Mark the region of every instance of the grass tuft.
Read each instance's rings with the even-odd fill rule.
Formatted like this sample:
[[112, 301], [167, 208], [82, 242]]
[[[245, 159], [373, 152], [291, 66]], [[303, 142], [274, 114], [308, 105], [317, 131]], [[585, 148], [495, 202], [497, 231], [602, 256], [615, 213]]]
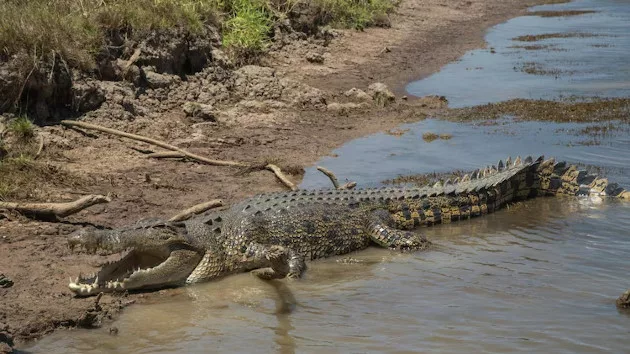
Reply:
[[274, 21], [265, 2], [260, 1], [242, 0], [233, 0], [230, 7], [231, 13], [230, 17], [224, 24], [223, 29], [224, 33], [223, 40], [223, 44], [235, 59], [241, 58], [246, 60], [250, 58], [256, 57], [266, 49], [270, 43], [270, 35]]
[[387, 16], [387, 14], [393, 10], [397, 3], [396, 1], [388, 0], [317, 0], [315, 1], [324, 13], [326, 14], [333, 26], [347, 28], [352, 28], [361, 30], [369, 26], [377, 24], [379, 20]]
[[9, 131], [16, 135], [17, 138], [24, 140], [29, 140], [35, 136], [35, 126], [27, 116], [21, 115], [10, 123], [8, 127]]

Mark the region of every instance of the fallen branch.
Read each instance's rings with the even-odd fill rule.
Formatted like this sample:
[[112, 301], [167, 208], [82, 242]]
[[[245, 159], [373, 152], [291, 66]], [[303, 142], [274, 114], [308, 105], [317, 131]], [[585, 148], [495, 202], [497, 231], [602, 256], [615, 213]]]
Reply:
[[54, 216], [61, 217], [65, 217], [78, 212], [93, 205], [110, 202], [111, 200], [110, 196], [96, 195], [87, 195], [75, 201], [60, 203], [30, 203], [8, 202], [0, 202], [0, 209], [14, 210], [24, 214], [30, 214], [42, 217], [49, 217]]
[[339, 189], [340, 188], [337, 177], [335, 176], [333, 172], [323, 167], [319, 166], [316, 166], [317, 170], [318, 170], [324, 174], [329, 178], [333, 185], [335, 189]]
[[268, 170], [272, 171], [280, 181], [293, 191], [298, 190], [297, 186], [290, 181], [283, 173], [279, 167], [273, 164], [268, 164], [264, 167]]
[[315, 167], [330, 179], [335, 189], [341, 190], [346, 189], [352, 189], [357, 186], [356, 182], [349, 182], [345, 184], [342, 186], [340, 186], [337, 178], [333, 172], [323, 167], [319, 166]]
[[352, 182], [349, 182], [340, 187], [340, 189], [345, 189], [349, 190], [355, 188], [357, 185], [358, 184], [354, 181], [350, 181]]
[[247, 167], [248, 165], [244, 163], [235, 161], [228, 161], [209, 159], [205, 157], [191, 153], [187, 151], [170, 144], [154, 139], [139, 135], [129, 133], [88, 123], [82, 122], [64, 120], [60, 122], [63, 126], [76, 127], [95, 130], [143, 142], [161, 147], [165, 149], [178, 152], [187, 157], [212, 165], [224, 166]]
[[[236, 161], [228, 161], [209, 159], [199, 155], [194, 154], [170, 144], [154, 139], [139, 135], [129, 133], [88, 123], [82, 122], [64, 120], [60, 122], [63, 126], [73, 127], [77, 127], [105, 132], [111, 134], [139, 141], [158, 146], [171, 151], [182, 155], [176, 157], [185, 157], [212, 165], [222, 166], [243, 167], [252, 167], [249, 164]], [[271, 164], [266, 164], [265, 169], [272, 171], [277, 177], [281, 181], [289, 188], [292, 190], [297, 190], [297, 188], [282, 172], [278, 166]], [[161, 157], [166, 157], [165, 153], [154, 153], [157, 154], [161, 154]], [[169, 154], [168, 157], [175, 157], [175, 154]]]
[[155, 159], [164, 158], [183, 158], [186, 156], [176, 151], [163, 151], [165, 152], [160, 152], [150, 153], [145, 156], [148, 158], [157, 158]]
[[174, 222], [181, 221], [185, 220], [189, 218], [193, 215], [201, 213], [213, 208], [219, 207], [223, 205], [223, 201], [218, 199], [196, 205], [184, 210], [176, 215], [169, 219], [169, 221]]

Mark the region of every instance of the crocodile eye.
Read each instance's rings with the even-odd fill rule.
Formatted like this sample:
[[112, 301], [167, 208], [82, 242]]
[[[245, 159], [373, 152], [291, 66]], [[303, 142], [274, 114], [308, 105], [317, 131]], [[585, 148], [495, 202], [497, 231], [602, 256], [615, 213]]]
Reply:
[[245, 254], [247, 250], [247, 246], [245, 245], [244, 245], [242, 246], [241, 247], [240, 252], [244, 254], [244, 252]]

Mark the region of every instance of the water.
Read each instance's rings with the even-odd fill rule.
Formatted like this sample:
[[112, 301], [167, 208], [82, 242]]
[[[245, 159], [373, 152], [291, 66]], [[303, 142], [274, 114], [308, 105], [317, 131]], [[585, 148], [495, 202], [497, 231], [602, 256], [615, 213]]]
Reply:
[[[405, 255], [376, 248], [348, 256], [311, 263], [304, 279], [298, 281], [265, 283], [246, 273], [214, 282], [178, 289], [173, 296], [126, 309], [116, 324], [120, 334], [111, 336], [107, 329], [60, 331], [24, 348], [35, 353], [169, 353], [174, 352], [331, 353], [490, 352], [627, 353], [630, 313], [617, 310], [613, 302], [630, 284], [626, 274], [630, 264], [630, 203], [608, 200], [569, 198], [545, 198], [529, 201], [485, 217], [419, 230], [436, 245], [429, 251]], [[352, 141], [335, 151], [338, 157], [323, 158], [318, 164], [333, 170], [342, 179], [356, 180], [360, 186], [372, 186], [399, 175], [477, 168], [517, 154], [541, 154], [599, 166], [610, 179], [630, 188], [630, 125], [614, 121], [608, 134], [591, 136], [578, 133], [593, 124], [514, 122], [507, 119], [492, 122], [456, 123], [431, 119], [399, 127], [408, 131], [400, 137], [378, 134]], [[329, 187], [329, 180], [313, 167], [307, 169], [302, 188]], [[451, 103], [476, 102], [475, 90], [459, 93], [457, 86], [441, 92], [451, 98]], [[597, 94], [600, 87], [618, 87], [611, 93], [622, 95], [625, 88], [609, 76], [588, 93]], [[424, 132], [452, 134], [452, 139], [426, 142], [421, 137]], [[623, 2], [600, 1], [595, 11], [615, 6], [622, 8]], [[474, 87], [474, 77], [460, 79], [461, 87]], [[489, 86], [485, 89], [489, 99], [497, 99]], [[540, 21], [529, 17], [508, 22]], [[551, 19], [569, 25], [574, 19]], [[487, 65], [491, 69], [501, 72], [501, 66]], [[579, 87], [577, 81], [566, 87]]]
[[[421, 96], [437, 94], [446, 96], [452, 107], [471, 106], [516, 98], [553, 99], [561, 96], [614, 97], [625, 97], [630, 95], [630, 62], [627, 57], [630, 50], [630, 8], [627, 0], [580, 0], [565, 4], [538, 6], [530, 10], [535, 11], [594, 10], [599, 12], [577, 16], [559, 17], [527, 16], [516, 18], [494, 27], [486, 34], [487, 48], [469, 52], [459, 60], [443, 67], [440, 71], [425, 79], [410, 83], [406, 88], [411, 95]], [[531, 42], [516, 41], [511, 39], [524, 35], [536, 35], [549, 33], [580, 34], [591, 34], [596, 36], [588, 37], [552, 38]], [[530, 45], [553, 46], [547, 49], [533, 50], [513, 47]], [[524, 68], [534, 69], [535, 74], [524, 72]]]

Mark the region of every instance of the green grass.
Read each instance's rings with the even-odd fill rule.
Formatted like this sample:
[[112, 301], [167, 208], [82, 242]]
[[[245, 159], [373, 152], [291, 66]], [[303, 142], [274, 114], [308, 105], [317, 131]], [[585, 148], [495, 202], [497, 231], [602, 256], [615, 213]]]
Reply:
[[28, 117], [24, 115], [22, 115], [10, 122], [8, 126], [8, 130], [12, 133], [18, 138], [24, 140], [28, 140], [34, 137], [35, 135], [34, 125]]
[[14, 55], [26, 55], [32, 59], [33, 67], [44, 61], [52, 62], [59, 57], [71, 67], [87, 70], [95, 68], [94, 56], [107, 45], [106, 36], [113, 31], [121, 31], [133, 37], [151, 30], [178, 27], [187, 30], [192, 34], [201, 34], [206, 23], [221, 24], [224, 46], [239, 55], [250, 55], [264, 51], [270, 43], [274, 20], [286, 17], [288, 11], [301, 1], [315, 7], [325, 20], [335, 26], [360, 29], [370, 25], [378, 18], [392, 10], [397, 0], [178, 0], [0, 0], [0, 61]]
[[272, 28], [274, 20], [270, 14], [266, 3], [257, 1], [235, 0], [230, 6], [231, 14], [223, 27], [224, 34], [223, 39], [223, 45], [227, 48], [234, 58], [242, 58], [246, 59], [254, 57], [265, 50], [270, 43], [270, 32]]
[[327, 16], [333, 26], [349, 28], [362, 29], [374, 24], [376, 20], [385, 16], [394, 9], [398, 1], [386, 0], [315, 0], [315, 2]]

